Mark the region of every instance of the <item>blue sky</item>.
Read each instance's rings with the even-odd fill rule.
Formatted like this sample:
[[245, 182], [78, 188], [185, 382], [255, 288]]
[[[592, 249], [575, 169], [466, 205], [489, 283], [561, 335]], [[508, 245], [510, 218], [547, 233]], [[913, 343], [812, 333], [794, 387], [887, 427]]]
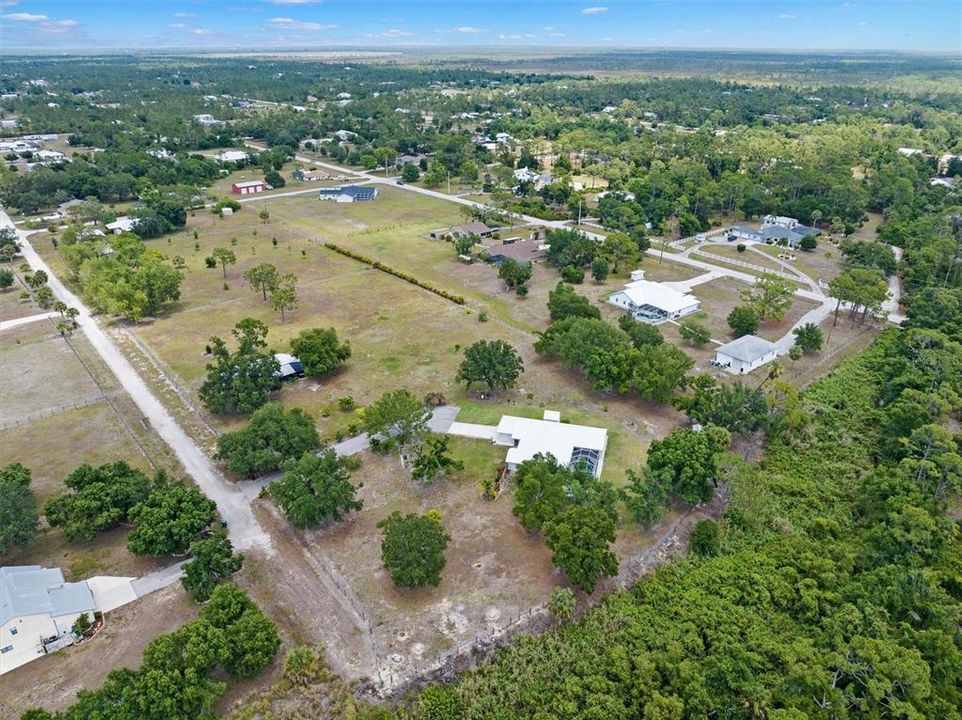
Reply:
[[685, 48], [876, 49], [926, 50], [962, 52], [962, 2], [958, 0], [797, 0], [790, 2], [755, 0], [589, 0], [585, 3], [562, 0], [525, 1], [345, 0], [0, 0], [0, 50], [8, 54], [19, 48], [73, 49], [150, 48], [313, 48], [363, 46], [374, 49], [413, 46], [515, 45], [526, 46]]

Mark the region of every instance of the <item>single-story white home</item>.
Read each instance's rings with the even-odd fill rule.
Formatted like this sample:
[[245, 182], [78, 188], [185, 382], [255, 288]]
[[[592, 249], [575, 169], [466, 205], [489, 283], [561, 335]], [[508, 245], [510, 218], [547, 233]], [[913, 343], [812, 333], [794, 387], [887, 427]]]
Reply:
[[751, 371], [774, 360], [777, 354], [777, 348], [774, 343], [754, 335], [745, 335], [719, 347], [711, 364], [724, 369], [734, 374], [743, 374]]
[[120, 216], [113, 222], [106, 224], [106, 228], [116, 234], [133, 231], [138, 221], [137, 218], [131, 218], [127, 216]]
[[804, 238], [811, 235], [816, 236], [821, 233], [818, 229], [801, 224], [797, 219], [781, 216], [768, 215], [763, 218], [762, 225], [757, 229], [745, 226], [734, 226], [729, 231], [728, 241], [737, 240], [759, 243], [775, 243], [783, 241], [793, 248], [798, 246]]
[[558, 412], [545, 410], [542, 420], [506, 415], [501, 418], [494, 435], [495, 444], [509, 447], [506, 458], [508, 469], [513, 472], [522, 462], [533, 459], [537, 455], [552, 455], [560, 464], [570, 467], [580, 466], [597, 477], [601, 475], [607, 443], [607, 430], [602, 428], [562, 423]]
[[695, 296], [681, 292], [664, 284], [643, 279], [643, 271], [637, 270], [631, 273], [632, 281], [625, 285], [623, 289], [612, 294], [609, 298], [608, 303], [631, 313], [636, 320], [655, 324], [684, 317], [698, 311], [701, 303]]
[[86, 582], [66, 583], [60, 569], [31, 566], [10, 566], [0, 568], [0, 675], [28, 662], [73, 642], [72, 627], [81, 614], [88, 613], [91, 621], [96, 607], [94, 596]]
[[221, 163], [232, 162], [240, 162], [245, 161], [249, 158], [249, 154], [247, 152], [239, 150], [227, 150], [214, 156], [214, 159]]

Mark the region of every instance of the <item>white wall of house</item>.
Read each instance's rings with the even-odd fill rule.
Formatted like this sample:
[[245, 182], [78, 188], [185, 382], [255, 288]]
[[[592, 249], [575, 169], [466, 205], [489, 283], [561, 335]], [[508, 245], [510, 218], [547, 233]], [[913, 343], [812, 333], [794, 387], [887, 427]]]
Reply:
[[[716, 352], [715, 360], [728, 371], [734, 374], [745, 374], [774, 360], [776, 356], [776, 350], [771, 351], [753, 362], [749, 363], [727, 355], [721, 352]], [[731, 367], [726, 367], [729, 363]]]
[[55, 636], [59, 637], [69, 633], [80, 613], [74, 613], [53, 618], [48, 614], [41, 614], [17, 617], [13, 618], [0, 629], [0, 674], [8, 672], [45, 654], [41, 640]]

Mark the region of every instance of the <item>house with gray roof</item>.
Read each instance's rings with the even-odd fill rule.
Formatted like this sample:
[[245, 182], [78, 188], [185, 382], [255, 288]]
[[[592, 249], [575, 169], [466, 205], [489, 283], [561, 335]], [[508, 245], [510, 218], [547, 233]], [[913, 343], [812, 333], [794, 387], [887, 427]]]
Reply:
[[804, 238], [811, 235], [816, 236], [821, 232], [816, 228], [801, 224], [797, 219], [780, 216], [768, 215], [763, 218], [762, 225], [758, 229], [745, 226], [734, 226], [729, 231], [728, 237], [729, 241], [740, 240], [772, 244], [778, 244], [783, 241], [790, 247], [794, 248], [798, 246]]
[[338, 203], [350, 203], [360, 201], [373, 201], [377, 196], [377, 188], [370, 186], [345, 186], [341, 187], [324, 188], [319, 191], [319, 199], [324, 200], [332, 200]]
[[724, 369], [733, 374], [745, 374], [775, 359], [777, 352], [777, 347], [774, 343], [754, 335], [745, 335], [718, 348], [714, 357], [710, 364]]
[[71, 583], [65, 582], [62, 570], [55, 568], [35, 566], [10, 566], [0, 568], [0, 675], [73, 642], [72, 627], [81, 614], [87, 613], [92, 621], [97, 608], [93, 593], [86, 581]]

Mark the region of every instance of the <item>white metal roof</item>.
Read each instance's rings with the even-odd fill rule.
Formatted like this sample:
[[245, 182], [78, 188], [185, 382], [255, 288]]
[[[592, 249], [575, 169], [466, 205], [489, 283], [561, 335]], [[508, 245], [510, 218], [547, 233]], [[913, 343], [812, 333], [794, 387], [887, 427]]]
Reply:
[[234, 183], [234, 187], [235, 186], [239, 188], [250, 187], [255, 187], [262, 186], [266, 184], [263, 180], [252, 180], [250, 181], [246, 181]]
[[637, 306], [649, 305], [669, 313], [676, 312], [700, 303], [695, 296], [680, 292], [663, 284], [642, 279], [626, 284], [621, 292], [625, 294], [631, 302]]
[[507, 434], [517, 441], [517, 446], [510, 448], [507, 453], [507, 463], [517, 464], [533, 458], [538, 454], [550, 454], [561, 463], [568, 464], [575, 448], [604, 451], [607, 441], [607, 429], [546, 420], [540, 420], [504, 415], [497, 426], [497, 435]]
[[39, 614], [48, 614], [55, 617], [76, 612], [93, 611], [96, 607], [92, 594], [86, 582], [66, 583], [60, 568], [45, 568], [35, 566], [9, 566], [0, 568], [0, 626], [14, 618]]

